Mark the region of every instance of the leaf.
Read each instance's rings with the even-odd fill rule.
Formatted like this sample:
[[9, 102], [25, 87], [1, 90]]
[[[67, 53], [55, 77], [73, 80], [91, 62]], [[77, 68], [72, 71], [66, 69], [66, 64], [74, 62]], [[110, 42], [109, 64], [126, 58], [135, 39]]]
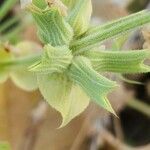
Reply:
[[[10, 68], [10, 77], [15, 84], [16, 85], [24, 90], [28, 91], [32, 91], [37, 89], [38, 88], [36, 75], [32, 72], [30, 72], [28, 68], [32, 63], [36, 61], [36, 57], [32, 57], [31, 63], [29, 60], [29, 64], [27, 61], [24, 65], [24, 63], [22, 60], [18, 65], [16, 62], [16, 65], [14, 67]], [[16, 48], [15, 54], [14, 54], [16, 59], [23, 58], [27, 57], [35, 53], [39, 53], [41, 49], [41, 47], [33, 42], [25, 41], [17, 44], [15, 48]]]
[[67, 19], [70, 24], [74, 30], [75, 36], [79, 36], [86, 32], [89, 27], [89, 25], [91, 17], [92, 11], [92, 7], [91, 0], [80, 0], [76, 1], [76, 2], [72, 10], [69, 14], [68, 18]]
[[72, 39], [73, 35], [73, 31], [71, 27], [65, 20], [63, 16], [59, 13], [59, 9], [53, 6], [44, 10], [41, 9], [36, 7], [33, 4], [28, 7], [28, 8], [31, 12], [36, 23], [38, 28], [38, 33], [39, 37], [44, 44], [48, 44], [48, 43], [52, 45], [53, 46], [65, 45], [69, 45], [69, 44]]
[[52, 74], [48, 75], [37, 75], [38, 82], [39, 88], [42, 94], [49, 104], [58, 111], [60, 112], [63, 118], [62, 124], [61, 127], [65, 126], [65, 125], [78, 115], [87, 107], [89, 103], [89, 99], [86, 95], [78, 85], [73, 85], [73, 83], [69, 81], [67, 77], [63, 74]]
[[31, 71], [36, 72], [47, 74], [47, 73], [50, 74], [55, 72], [58, 73], [63, 73], [67, 68], [70, 64], [73, 56], [72, 56], [71, 52], [67, 46], [63, 46], [59, 47], [61, 46], [54, 47], [49, 44], [44, 47], [44, 53], [42, 57], [42, 60], [37, 63], [36, 64], [31, 66], [30, 69]]
[[8, 143], [4, 142], [0, 142], [0, 150], [11, 150], [10, 145]]
[[80, 53], [84, 51], [89, 50], [92, 48], [97, 46], [99, 42], [102, 42], [109, 39], [113, 37], [127, 32], [128, 31], [141, 26], [150, 22], [150, 12], [145, 10], [146, 11], [142, 11], [117, 20], [100, 26], [95, 27], [88, 31], [86, 35], [81, 39], [77, 39], [77, 40], [73, 42], [71, 47], [75, 53]]
[[112, 109], [111, 105], [108, 100], [106, 96], [110, 92], [116, 87], [116, 83], [112, 81], [111, 81], [104, 77], [100, 75], [95, 71], [93, 69], [90, 63], [90, 61], [86, 58], [81, 56], [77, 56], [79, 57], [74, 58], [73, 62], [70, 68], [69, 77], [76, 83], [81, 86], [88, 96], [98, 104], [102, 107], [109, 111], [110, 112], [114, 114], [115, 114], [114, 110]]
[[110, 51], [104, 50], [106, 51], [92, 50], [94, 51], [89, 51], [85, 52], [85, 56], [89, 58], [91, 61], [94, 69], [98, 71], [99, 72], [110, 72], [127, 73], [141, 73], [148, 72], [150, 71], [150, 67], [144, 64], [143, 63], [145, 59], [150, 58], [150, 51], [148, 50], [124, 51]]
[[26, 41], [21, 41], [23, 42], [19, 42], [15, 47], [15, 51], [13, 52], [16, 57], [19, 57], [30, 56], [30, 55], [39, 53], [43, 50], [42, 49], [41, 45], [38, 44], [34, 42]]
[[24, 90], [28, 91], [32, 91], [38, 89], [37, 80], [36, 75], [33, 73], [28, 71], [27, 67], [26, 69], [23, 70], [13, 71], [10, 73], [10, 76], [12, 80], [15, 84], [16, 85]]
[[[9, 76], [17, 86], [25, 90], [30, 91], [34, 90], [38, 88], [36, 77], [36, 75], [32, 72], [29, 71], [28, 68], [31, 64], [35, 63], [39, 58], [39, 54], [41, 49], [38, 45], [32, 42], [24, 41], [25, 42], [18, 43], [15, 48], [11, 53], [8, 51], [0, 50], [0, 83], [2, 83], [6, 81]], [[2, 49], [2, 47], [0, 47], [0, 49]], [[36, 53], [36, 54], [33, 53], [37, 52]]]

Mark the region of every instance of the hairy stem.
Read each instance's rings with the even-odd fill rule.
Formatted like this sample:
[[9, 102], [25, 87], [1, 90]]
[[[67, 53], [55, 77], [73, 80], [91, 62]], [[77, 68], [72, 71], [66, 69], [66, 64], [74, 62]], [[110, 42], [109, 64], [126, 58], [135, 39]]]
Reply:
[[37, 61], [40, 60], [41, 56], [41, 53], [37, 53], [39, 54], [36, 54], [28, 56], [17, 58], [11, 60], [5, 61], [0, 63], [0, 67], [1, 66], [5, 68], [16, 68], [24, 66], [28, 67]]
[[143, 11], [133, 15], [119, 19], [110, 23], [105, 24], [107, 25], [99, 26], [94, 28], [81, 39], [76, 39], [78, 40], [74, 41], [71, 47], [73, 51], [77, 53], [81, 53], [82, 52], [90, 49], [97, 46], [99, 43], [109, 39], [120, 34], [126, 33], [128, 31], [133, 29], [137, 27], [139, 27], [145, 24], [150, 22], [150, 12], [146, 11]]
[[128, 101], [127, 105], [132, 108], [144, 114], [149, 117], [150, 117], [150, 106], [138, 100], [131, 100], [129, 101]]

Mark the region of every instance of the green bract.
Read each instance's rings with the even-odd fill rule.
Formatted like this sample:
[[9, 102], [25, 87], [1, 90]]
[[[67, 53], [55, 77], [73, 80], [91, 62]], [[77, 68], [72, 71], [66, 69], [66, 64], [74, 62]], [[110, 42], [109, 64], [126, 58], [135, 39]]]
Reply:
[[42, 74], [38, 74], [37, 76], [39, 88], [44, 97], [50, 105], [60, 112], [63, 118], [62, 124], [61, 127], [66, 125], [69, 121], [79, 114], [87, 107], [89, 103], [89, 99], [85, 93], [83, 92], [82, 88], [70, 81], [66, 75], [67, 74], [61, 74], [56, 73], [52, 74], [48, 74], [46, 75]]
[[[49, 104], [61, 113], [63, 119], [61, 127], [65, 125], [76, 116], [80, 114], [89, 104], [89, 98], [108, 111], [116, 115], [107, 98], [107, 94], [111, 92], [117, 86], [116, 82], [110, 80], [99, 74], [104, 72], [131, 73], [150, 72], [150, 67], [144, 64], [145, 59], [149, 58], [150, 54], [150, 50], [130, 51], [118, 51], [119, 47], [123, 44], [124, 39], [120, 39], [119, 44], [113, 46], [112, 50], [102, 50], [98, 47], [99, 43], [127, 32], [134, 28], [139, 27], [150, 22], [150, 12], [145, 10], [140, 12], [117, 20], [109, 23], [91, 28], [89, 25], [92, 12], [91, 0], [33, 0], [32, 3], [27, 6], [27, 8], [32, 14], [37, 26], [39, 38], [44, 45], [43, 52], [42, 54], [33, 54], [13, 60], [5, 61], [0, 62], [1, 71], [0, 73], [1, 81], [5, 81], [6, 77], [7, 71], [14, 71], [17, 67], [15, 78], [11, 75], [12, 78], [20, 87], [29, 81], [31, 84], [26, 86], [33, 89], [31, 80], [30, 76], [26, 75], [27, 71], [19, 69], [20, 66], [25, 69], [29, 68], [31, 75], [36, 76], [37, 81], [34, 85], [38, 86], [43, 96]], [[22, 76], [27, 78], [23, 78], [22, 83], [16, 81]]]
[[[29, 91], [37, 89], [38, 87], [36, 78], [35, 73], [29, 71], [28, 69], [29, 65], [30, 65], [36, 61], [37, 61], [37, 54], [35, 58], [34, 59], [34, 54], [31, 58], [33, 59], [30, 59], [30, 55], [33, 54], [33, 53], [36, 48], [37, 51], [39, 48], [36, 44], [29, 42], [22, 42], [17, 45], [16, 44], [15, 50], [11, 52], [11, 50], [7, 51], [4, 47], [1, 46], [0, 53], [0, 83], [2, 83], [7, 80], [8, 77], [10, 77], [17, 86], [25, 90]], [[39, 53], [38, 51], [36, 52]], [[25, 60], [25, 64], [24, 62]]]
[[46, 74], [59, 73], [63, 73], [68, 67], [71, 63], [72, 59], [73, 56], [72, 56], [71, 52], [67, 46], [62, 46], [52, 47], [51, 45], [47, 45], [44, 47], [44, 51], [41, 61], [32, 66], [31, 69], [32, 71], [41, 73]]
[[[92, 12], [92, 9], [91, 0], [79, 0], [75, 2], [77, 3], [73, 5], [72, 9], [68, 15], [67, 20], [72, 27], [74, 31], [75, 36], [77, 36], [81, 35], [86, 32], [89, 26], [91, 16]], [[71, 5], [72, 5], [71, 1], [70, 4]]]
[[76, 84], [80, 85], [90, 98], [94, 100], [97, 103], [107, 110], [115, 114], [109, 102], [106, 97], [108, 93], [108, 92], [112, 91], [113, 88], [115, 88], [116, 84], [115, 82], [111, 81], [100, 75], [93, 69], [91, 64], [90, 62], [87, 58], [80, 56], [76, 56], [78, 57], [75, 57], [70, 68], [69, 73], [70, 80], [73, 80]]
[[69, 43], [72, 39], [73, 35], [73, 31], [70, 25], [66, 22], [64, 18], [61, 14], [59, 10], [60, 9], [55, 6], [51, 7], [53, 8], [46, 7], [44, 10], [39, 7], [36, 7], [39, 5], [29, 5], [29, 7], [28, 7], [32, 14], [37, 24], [38, 29], [38, 33], [39, 37], [44, 44], [48, 44], [48, 43], [52, 45], [52, 46], [65, 45], [69, 45]]
[[143, 63], [146, 58], [150, 58], [150, 52], [147, 48], [147, 50], [133, 51], [112, 51], [104, 50], [106, 51], [100, 50], [96, 50], [88, 51], [84, 53], [86, 57], [88, 57], [91, 61], [92, 64], [96, 71], [101, 72], [110, 72], [127, 73], [137, 73], [142, 72], [142, 73], [150, 71], [150, 67], [144, 64]]

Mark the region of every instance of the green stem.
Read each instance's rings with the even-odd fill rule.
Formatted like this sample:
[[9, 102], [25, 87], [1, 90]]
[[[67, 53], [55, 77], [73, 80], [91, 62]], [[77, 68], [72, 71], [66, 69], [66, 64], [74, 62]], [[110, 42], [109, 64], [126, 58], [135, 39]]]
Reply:
[[118, 75], [118, 76], [120, 79], [121, 80], [127, 83], [131, 84], [140, 85], [144, 85], [144, 83], [134, 80], [129, 79], [125, 77], [121, 74]]
[[18, 0], [5, 0], [5, 2], [3, 4], [0, 8], [0, 20], [2, 20], [10, 9], [15, 5]]
[[0, 38], [1, 41], [11, 41], [9, 42], [13, 43], [14, 39], [19, 37], [21, 35], [17, 33], [21, 32], [23, 30], [29, 22], [25, 23], [24, 22], [20, 24], [13, 28], [10, 32], [6, 33], [2, 36]]
[[129, 101], [128, 101], [127, 105], [132, 108], [133, 108], [138, 111], [148, 116], [149, 118], [150, 116], [150, 106], [138, 100], [131, 100]]
[[10, 68], [16, 68], [24, 66], [28, 67], [39, 60], [40, 60], [41, 56], [41, 53], [37, 53], [39, 54], [29, 55], [31, 56], [26, 56], [10, 60], [6, 61], [0, 62], [0, 66], [7, 69]]
[[14, 24], [19, 21], [20, 17], [21, 16], [14, 16], [14, 17], [9, 19], [9, 20], [5, 22], [1, 25], [0, 26], [0, 33], [4, 32], [5, 30]]
[[88, 32], [87, 33], [82, 39], [77, 39], [71, 46], [72, 50], [76, 53], [80, 53], [84, 51], [88, 50], [97, 46], [99, 43], [109, 39], [120, 34], [126, 33], [126, 32], [138, 27], [139, 27], [150, 22], [150, 14], [149, 12], [145, 10], [130, 16], [119, 19], [110, 23], [108, 23], [105, 25], [99, 26], [94, 28]]

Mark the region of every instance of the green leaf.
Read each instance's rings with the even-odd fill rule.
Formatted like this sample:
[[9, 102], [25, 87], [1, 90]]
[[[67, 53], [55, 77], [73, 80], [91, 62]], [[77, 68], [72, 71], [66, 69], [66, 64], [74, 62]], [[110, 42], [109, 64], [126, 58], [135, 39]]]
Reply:
[[58, 8], [54, 6], [51, 7], [44, 10], [41, 9], [36, 7], [36, 6], [32, 4], [28, 7], [31, 12], [36, 23], [38, 28], [38, 33], [39, 37], [44, 44], [48, 44], [49, 43], [53, 46], [65, 45], [69, 45], [69, 44], [72, 39], [73, 35], [73, 31], [70, 25], [66, 22], [64, 18], [60, 13]]
[[50, 74], [55, 72], [57, 73], [61, 73], [65, 71], [70, 64], [73, 56], [72, 56], [71, 52], [67, 46], [61, 46], [53, 47], [49, 44], [44, 47], [44, 53], [42, 57], [42, 60], [34, 65], [30, 67], [30, 69], [31, 71], [36, 72], [47, 74], [47, 73]]
[[10, 74], [10, 76], [12, 80], [15, 84], [17, 86], [23, 89], [24, 90], [28, 91], [32, 91], [38, 89], [37, 80], [36, 75], [33, 73], [28, 71], [27, 67], [26, 69], [21, 70], [21, 69], [17, 71], [12, 71]]
[[11, 150], [10, 145], [8, 143], [4, 142], [0, 142], [0, 150]]
[[89, 58], [91, 61], [94, 69], [98, 71], [99, 72], [110, 72], [127, 73], [141, 73], [148, 72], [150, 71], [150, 67], [146, 65], [143, 64], [144, 60], [148, 58], [150, 58], [150, 51], [148, 50], [124, 51], [106, 51], [92, 50], [94, 51], [89, 51], [85, 52], [85, 56]]
[[113, 37], [121, 34], [133, 29], [137, 27], [139, 27], [150, 22], [150, 12], [145, 10], [129, 16], [122, 18], [112, 22], [110, 22], [106, 24], [93, 28], [87, 32], [87, 34], [81, 39], [79, 39], [73, 42], [72, 46], [71, 46], [74, 52], [80, 53], [84, 51], [89, 50], [94, 47], [96, 47], [99, 43], [109, 39]]
[[33, 42], [25, 41], [17, 44], [15, 48], [15, 52], [13, 52], [14, 57], [14, 61], [8, 60], [5, 63], [7, 67], [7, 70], [9, 70], [9, 73], [10, 77], [15, 84], [16, 85], [21, 88], [27, 91], [32, 91], [37, 89], [38, 88], [36, 76], [34, 73], [29, 71], [28, 68], [32, 63], [37, 61], [37, 57], [31, 57], [30, 59], [30, 56], [36, 52], [37, 53], [39, 53], [41, 49], [41, 47]]
[[40, 53], [42, 50], [42, 49], [41, 45], [38, 44], [34, 42], [27, 41], [23, 41], [16, 44], [18, 45], [15, 46], [16, 50], [15, 49], [14, 56], [15, 54], [18, 58], [19, 57], [29, 56], [36, 53]]
[[[34, 61], [34, 57], [33, 56], [31, 63], [30, 61], [25, 63], [25, 65], [23, 61], [21, 61], [18, 65], [17, 63], [13, 66], [15, 67], [10, 68], [11, 72], [10, 73], [10, 77], [15, 84], [16, 85], [21, 88], [27, 91], [32, 91], [37, 89], [38, 88], [36, 75], [32, 72], [30, 72], [28, 68], [32, 63], [36, 61], [36, 57]], [[15, 54], [14, 54], [16, 59], [17, 59], [29, 56], [35, 53], [40, 53], [41, 49], [41, 47], [37, 44], [33, 42], [25, 41], [18, 43], [15, 48], [16, 48]]]
[[78, 115], [87, 107], [89, 103], [89, 99], [86, 95], [78, 85], [73, 85], [64, 74], [51, 74], [49, 75], [37, 75], [38, 82], [39, 88], [42, 94], [49, 104], [58, 111], [60, 112], [63, 118], [62, 124], [61, 127], [65, 126], [65, 125]]
[[70, 12], [68, 17], [67, 19], [70, 24], [74, 30], [75, 36], [79, 36], [86, 32], [89, 27], [89, 25], [91, 17], [92, 11], [92, 7], [91, 0], [78, 0], [78, 3], [77, 1], [75, 6], [74, 4], [74, 7], [71, 12]]
[[72, 80], [83, 88], [83, 89], [87, 94], [93, 100], [102, 107], [109, 111], [110, 112], [114, 114], [115, 114], [114, 110], [112, 109], [111, 105], [108, 100], [107, 98], [107, 94], [113, 90], [116, 86], [116, 83], [112, 81], [111, 81], [104, 77], [100, 75], [95, 71], [93, 69], [90, 62], [87, 58], [81, 56], [77, 56], [79, 57], [74, 58], [73, 62], [70, 68], [69, 76]]

